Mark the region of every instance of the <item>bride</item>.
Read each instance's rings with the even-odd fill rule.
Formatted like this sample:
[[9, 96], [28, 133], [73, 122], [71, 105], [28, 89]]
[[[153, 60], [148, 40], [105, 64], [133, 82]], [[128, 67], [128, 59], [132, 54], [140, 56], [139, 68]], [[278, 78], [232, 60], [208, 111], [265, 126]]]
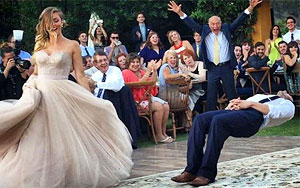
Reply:
[[[88, 83], [83, 74], [80, 49], [77, 42], [67, 39], [62, 35], [63, 19], [63, 13], [55, 7], [48, 7], [41, 13], [36, 29], [37, 33], [34, 54], [35, 69], [34, 73], [23, 87], [23, 94], [20, 100], [0, 101], [0, 187], [8, 188], [15, 187], [105, 187], [117, 184], [120, 180], [128, 177], [133, 164], [131, 160], [132, 149], [130, 136], [126, 128], [119, 119], [111, 102], [94, 97], [88, 90]], [[79, 85], [67, 80], [71, 68], [74, 68]]]

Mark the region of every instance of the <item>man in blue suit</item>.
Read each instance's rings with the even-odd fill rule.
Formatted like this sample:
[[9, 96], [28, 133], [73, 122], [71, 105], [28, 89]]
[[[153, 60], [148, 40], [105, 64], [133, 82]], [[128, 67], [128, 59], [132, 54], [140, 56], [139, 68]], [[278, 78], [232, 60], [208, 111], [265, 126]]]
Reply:
[[194, 50], [194, 52], [197, 54], [195, 54], [197, 58], [196, 60], [198, 61], [202, 61], [201, 50], [201, 37], [200, 33], [199, 33], [195, 31], [194, 30], [193, 37], [195, 41], [196, 42], [192, 44], [192, 46]]
[[131, 36], [133, 44], [135, 45], [135, 51], [138, 52], [140, 51], [140, 47], [141, 43], [146, 41], [150, 31], [152, 30], [152, 27], [149, 25], [145, 24], [145, 18], [143, 13], [141, 12], [140, 12], [136, 14], [136, 19], [138, 23], [138, 25], [134, 27], [133, 27]]
[[181, 5], [177, 5], [174, 1], [170, 1], [168, 10], [172, 11], [178, 14], [188, 27], [201, 34], [202, 39], [201, 48], [201, 54], [206, 67], [208, 71], [207, 78], [208, 76], [207, 106], [207, 111], [216, 110], [217, 102], [217, 95], [218, 91], [217, 84], [222, 79], [223, 88], [229, 100], [233, 99], [237, 96], [234, 84], [234, 78], [233, 71], [237, 64], [237, 62], [233, 50], [233, 46], [231, 42], [231, 37], [232, 33], [236, 30], [238, 26], [244, 22], [248, 16], [253, 10], [255, 6], [262, 2], [262, 0], [249, 0], [249, 7], [230, 24], [226, 23], [222, 24], [221, 18], [217, 16], [210, 17], [208, 21], [208, 25], [200, 25], [191, 18], [181, 11]]

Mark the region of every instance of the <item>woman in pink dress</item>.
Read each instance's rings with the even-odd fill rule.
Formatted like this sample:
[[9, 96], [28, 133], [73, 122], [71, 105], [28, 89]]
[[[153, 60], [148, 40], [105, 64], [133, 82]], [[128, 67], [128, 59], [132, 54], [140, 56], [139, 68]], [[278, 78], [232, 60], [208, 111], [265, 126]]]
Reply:
[[[126, 70], [123, 70], [122, 72], [125, 83], [132, 82], [141, 82], [149, 80], [156, 82], [157, 80], [157, 71], [161, 64], [161, 60], [157, 61], [155, 60], [149, 61], [146, 71], [143, 70], [141, 65], [140, 58], [136, 53], [130, 53], [127, 58], [126, 63]], [[169, 113], [169, 106], [166, 102], [161, 99], [157, 97], [152, 97], [152, 105], [153, 117], [155, 129], [156, 137], [158, 142], [167, 143], [173, 142], [173, 138], [169, 137], [166, 133], [166, 127], [168, 119]], [[133, 96], [136, 101], [139, 101], [144, 95], [148, 87], [143, 87], [138, 89], [134, 88], [132, 90]], [[156, 96], [158, 92], [157, 86], [152, 89], [152, 96]], [[149, 102], [145, 100], [144, 107], [148, 107], [147, 106]], [[152, 72], [152, 76], [150, 77], [151, 72]]]

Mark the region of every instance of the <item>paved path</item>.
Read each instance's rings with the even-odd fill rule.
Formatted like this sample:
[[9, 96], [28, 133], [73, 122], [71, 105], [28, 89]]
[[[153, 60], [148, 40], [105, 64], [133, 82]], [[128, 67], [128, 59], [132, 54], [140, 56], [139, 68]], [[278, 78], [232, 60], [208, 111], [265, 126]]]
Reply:
[[[145, 148], [134, 150], [133, 156], [134, 166], [130, 178], [134, 178], [158, 173], [181, 169], [185, 168], [186, 162], [186, 147], [187, 141], [178, 141], [173, 143], [167, 144], [160, 144], [153, 147]], [[300, 147], [300, 136], [280, 137], [275, 136], [273, 137], [267, 137], [255, 136], [251, 138], [230, 138], [226, 141], [223, 149], [221, 155], [219, 162], [228, 161], [267, 153], [284, 150]]]
[[[251, 188], [300, 188], [300, 147], [274, 152], [238, 159], [218, 163], [218, 174], [216, 178], [216, 181], [204, 187], [207, 188], [225, 188], [223, 187], [238, 188], [244, 187]], [[170, 180], [171, 178], [181, 173], [183, 169], [180, 169], [141, 177], [125, 180], [120, 183], [117, 187], [120, 188], [168, 188], [172, 187], [185, 188], [191, 188], [191, 186], [186, 183], [176, 183]]]

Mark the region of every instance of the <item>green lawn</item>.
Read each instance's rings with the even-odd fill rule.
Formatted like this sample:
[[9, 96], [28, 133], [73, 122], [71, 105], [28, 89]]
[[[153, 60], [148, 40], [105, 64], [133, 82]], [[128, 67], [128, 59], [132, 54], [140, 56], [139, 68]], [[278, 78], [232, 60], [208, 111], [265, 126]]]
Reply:
[[295, 117], [295, 118], [279, 126], [267, 128], [261, 130], [255, 135], [260, 136], [300, 136], [300, 119], [299, 117]]
[[[267, 128], [261, 130], [255, 135], [258, 136], [300, 136], [300, 118], [298, 115], [291, 120], [279, 126]], [[150, 147], [155, 145], [154, 141], [153, 140], [148, 138], [147, 134], [144, 134], [143, 136], [138, 139], [138, 148]], [[177, 133], [177, 137], [176, 141], [178, 141], [187, 140], [188, 136], [188, 134], [182, 131]], [[171, 122], [169, 120], [168, 124], [168, 127], [170, 127]], [[171, 132], [167, 133], [171, 136], [173, 136], [169, 133]]]

